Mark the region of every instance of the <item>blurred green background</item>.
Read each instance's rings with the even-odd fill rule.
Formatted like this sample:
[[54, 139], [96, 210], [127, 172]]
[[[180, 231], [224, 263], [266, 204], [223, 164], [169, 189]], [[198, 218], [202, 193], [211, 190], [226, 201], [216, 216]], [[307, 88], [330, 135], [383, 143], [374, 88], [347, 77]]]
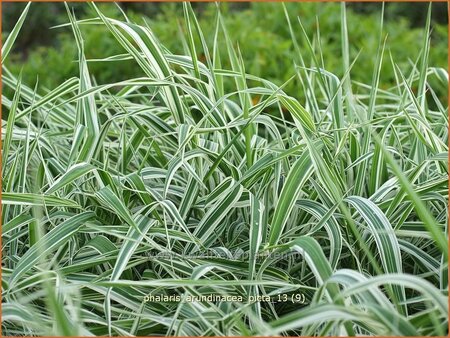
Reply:
[[[68, 22], [64, 3], [33, 3], [23, 28], [6, 65], [13, 73], [18, 74], [23, 68], [23, 80], [32, 87], [38, 80], [41, 86], [52, 89], [68, 78], [77, 75], [78, 69], [76, 48], [70, 27], [52, 29], [50, 27]], [[243, 56], [247, 72], [280, 84], [294, 74], [293, 65], [294, 51], [283, 9], [273, 3], [221, 3], [220, 7], [232, 40], [238, 43]], [[390, 56], [405, 72], [411, 69], [420, 55], [428, 3], [387, 3], [385, 10], [385, 23], [383, 36], [387, 35], [386, 50], [381, 77], [381, 87], [387, 88], [395, 83]], [[320, 28], [320, 40], [324, 64], [327, 69], [341, 78], [343, 68], [342, 64], [340, 30], [340, 3], [286, 3], [287, 9], [297, 35], [301, 48], [307, 48], [296, 17], [299, 17], [310, 39], [316, 39]], [[370, 84], [378, 44], [381, 3], [347, 3], [347, 16], [350, 45], [351, 61], [361, 52], [351, 72], [352, 80]], [[181, 3], [110, 3], [100, 5], [102, 11], [111, 17], [124, 17], [119, 8], [133, 21], [141, 25], [146, 21], [161, 42], [174, 54], [185, 53], [179, 34], [185, 30]], [[447, 68], [447, 3], [433, 3], [431, 47], [429, 65]], [[82, 26], [85, 43], [85, 51], [87, 59], [108, 57], [124, 52], [108, 31], [97, 26]], [[89, 70], [99, 84], [142, 75], [139, 68], [131, 61], [118, 63], [94, 62], [89, 64]], [[206, 38], [212, 45], [216, 8], [214, 3], [193, 3]], [[21, 3], [3, 3], [3, 40], [14, 25], [25, 4]], [[85, 3], [69, 3], [78, 20], [95, 16]], [[293, 81], [285, 90], [293, 95], [300, 88]], [[222, 48], [222, 60], [226, 60], [226, 49]]]

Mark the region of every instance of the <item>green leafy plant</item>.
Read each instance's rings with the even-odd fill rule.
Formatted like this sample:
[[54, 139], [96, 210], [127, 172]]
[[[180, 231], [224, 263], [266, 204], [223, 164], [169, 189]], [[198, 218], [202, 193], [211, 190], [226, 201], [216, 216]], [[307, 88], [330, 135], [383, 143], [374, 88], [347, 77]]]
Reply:
[[[222, 3], [221, 8], [228, 33], [234, 46], [239, 46], [247, 72], [280, 85], [292, 77], [292, 62], [296, 54], [284, 16], [283, 8], [274, 3], [249, 3], [248, 8], [237, 11], [230, 4]], [[46, 37], [47, 44], [28, 48], [26, 52], [21, 52], [21, 44], [12, 53], [8, 68], [15, 73], [22, 71], [22, 79], [30, 85], [38, 81], [40, 85], [52, 89], [68, 78], [77, 75], [77, 52], [69, 27], [39, 31]], [[301, 18], [302, 24], [313, 42], [320, 45], [315, 57], [322, 57], [326, 69], [340, 77], [345, 74], [341, 64], [340, 20], [338, 5], [330, 3], [285, 3], [292, 24], [297, 25], [297, 16]], [[395, 56], [395, 61], [404, 72], [409, 73], [413, 61], [418, 57], [423, 39], [423, 30], [410, 27], [410, 22], [403, 18], [388, 16], [384, 24], [384, 32], [388, 36], [380, 80], [380, 87], [385, 89], [396, 85], [395, 77], [391, 69], [389, 53]], [[377, 13], [358, 14], [349, 9], [347, 13], [348, 33], [350, 37], [349, 52], [351, 59], [358, 57], [352, 68], [352, 80], [370, 84], [372, 74], [367, 68], [373, 69], [377, 45], [376, 37], [373, 33], [373, 25], [377, 18]], [[159, 41], [174, 54], [188, 53], [186, 44], [180, 43], [179, 35], [187, 32], [182, 19], [183, 10], [174, 3], [160, 4], [156, 13], [150, 14], [146, 8], [153, 8], [154, 3], [141, 8], [143, 12], [149, 13], [145, 20], [152, 28]], [[87, 60], [123, 53], [122, 49], [104, 26], [82, 25], [81, 29], [83, 34], [84, 48]], [[117, 82], [124, 78], [139, 77], [139, 72], [132, 60], [116, 63], [114, 68], [103, 62], [90, 62], [89, 71], [99, 83]], [[437, 67], [447, 68], [447, 26], [434, 23], [429, 57], [430, 63]], [[49, 22], [47, 26], [56, 25], [66, 21], [65, 12], [58, 3], [41, 4], [29, 25], [38, 26], [36, 22]], [[206, 43], [211, 50], [214, 42], [214, 24], [216, 8], [215, 4], [202, 4], [197, 6], [198, 20], [205, 37]], [[122, 14], [118, 7], [99, 4], [99, 8], [109, 17], [121, 20]], [[283, 88], [288, 95], [303, 96], [295, 78]], [[132, 22], [143, 23], [143, 18], [137, 7], [130, 9], [124, 9]], [[91, 10], [81, 4], [73, 4], [81, 19], [88, 18], [93, 15]], [[226, 49], [220, 49], [219, 53], [224, 67], [230, 66]], [[27, 29], [27, 40], [34, 41], [35, 31]], [[307, 48], [305, 39], [299, 34], [298, 41], [301, 48]], [[59, 13], [52, 20], [42, 13]], [[447, 92], [439, 90], [439, 86], [435, 85], [435, 89], [443, 98]], [[204, 62], [205, 55], [199, 49], [199, 60]], [[194, 35], [195, 44], [201, 45], [199, 39]], [[380, 7], [381, 3], [372, 5]]]
[[[134, 335], [138, 336], [347, 335], [447, 335], [448, 310], [447, 206], [448, 202], [448, 109], [436, 93], [433, 83], [448, 86], [447, 71], [430, 65], [430, 11], [419, 55], [407, 73], [395, 62], [395, 53], [390, 53], [387, 65], [383, 21], [372, 22], [379, 32], [367, 37], [376, 47], [370, 85], [351, 80], [355, 62], [349, 39], [345, 4], [340, 4], [340, 75], [326, 69], [320, 44], [309, 36], [301, 20], [294, 19], [285, 4], [270, 4], [284, 15], [293, 55], [287, 77], [275, 82], [253, 74], [228, 31], [227, 20], [216, 7], [210, 33], [204, 32], [189, 3], [179, 4], [185, 34], [180, 36], [183, 53], [173, 53], [159, 41], [150, 24], [109, 17], [95, 3], [89, 3], [92, 17], [78, 20], [67, 5], [67, 15], [77, 53], [78, 76], [69, 78], [50, 90], [25, 83], [20, 73], [8, 70], [8, 53], [26, 21], [27, 8], [2, 49], [3, 87], [13, 95], [3, 95], [2, 204], [2, 323], [4, 335]], [[119, 52], [89, 59], [85, 52], [84, 28], [109, 32]], [[97, 82], [90, 72], [91, 65], [100, 64], [113, 70], [123, 63], [132, 64], [137, 75], [129, 78], [125, 73], [116, 82]], [[379, 87], [386, 70], [396, 82], [389, 88]], [[286, 91], [295, 82], [299, 97]]]

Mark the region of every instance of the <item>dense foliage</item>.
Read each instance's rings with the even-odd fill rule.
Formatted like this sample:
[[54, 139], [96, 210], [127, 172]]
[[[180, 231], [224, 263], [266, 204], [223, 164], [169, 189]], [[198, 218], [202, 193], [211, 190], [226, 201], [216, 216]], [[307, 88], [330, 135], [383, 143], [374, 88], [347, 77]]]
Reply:
[[[270, 15], [264, 24], [276, 24], [286, 32], [275, 35], [267, 28], [248, 30], [261, 14], [253, 7], [251, 17], [238, 16], [229, 27], [227, 15], [209, 6], [209, 22], [198, 22], [189, 3], [177, 4], [181, 32], [178, 36], [160, 21], [146, 23], [128, 16], [117, 20], [106, 15], [112, 8], [89, 4], [91, 17], [77, 20], [68, 6], [67, 16], [73, 36], [63, 44], [63, 50], [76, 49], [76, 62], [58, 53], [45, 61], [50, 89], [34, 79], [36, 72], [26, 77], [8, 59], [27, 17], [28, 5], [2, 47], [3, 86], [2, 111], [2, 334], [7, 335], [131, 335], [143, 336], [342, 335], [447, 335], [448, 308], [448, 251], [447, 247], [448, 203], [448, 115], [447, 98], [448, 74], [434, 58], [429, 14], [419, 44], [402, 35], [388, 51], [382, 18], [371, 16], [357, 28], [348, 27], [345, 5], [316, 5], [327, 13], [316, 27], [321, 39], [311, 38], [311, 19], [292, 9], [305, 4], [269, 4], [259, 7]], [[77, 66], [78, 75], [66, 78], [51, 74], [62, 70]], [[371, 52], [353, 62], [359, 41]], [[229, 30], [243, 34], [239, 46]], [[397, 64], [397, 57], [410, 62]]]
[[[223, 3], [221, 7], [229, 36], [235, 47], [239, 45], [247, 72], [271, 81], [278, 85], [288, 80], [292, 73], [292, 62], [296, 54], [282, 8], [275, 3], [253, 3], [246, 9], [236, 11], [232, 3]], [[13, 49], [9, 61], [10, 69], [15, 73], [22, 71], [22, 79], [31, 85], [38, 81], [40, 85], [52, 89], [68, 78], [78, 74], [77, 50], [69, 27], [54, 29], [48, 29], [52, 25], [57, 25], [66, 22], [66, 14], [60, 4], [46, 3], [29, 10], [30, 29], [23, 29], [24, 42]], [[340, 77], [344, 75], [341, 59], [340, 19], [337, 5], [330, 3], [286, 3], [289, 17], [299, 33], [298, 40], [301, 49], [307, 49], [307, 43], [302, 34], [297, 20], [299, 16], [305, 30], [315, 44], [320, 42], [315, 55], [322, 58], [326, 69]], [[395, 85], [395, 76], [391, 69], [390, 54], [395, 55], [395, 61], [404, 72], [409, 72], [412, 63], [418, 56], [423, 39], [423, 29], [410, 27], [413, 22], [396, 14], [394, 4], [389, 4], [384, 26], [384, 35], [388, 36], [382, 69], [380, 73], [380, 88], [386, 88]], [[188, 46], [180, 42], [180, 35], [185, 34], [186, 28], [181, 19], [183, 10], [175, 3], [146, 5], [137, 3], [128, 5], [127, 15], [131, 21], [141, 24], [147, 22], [163, 45], [174, 54], [188, 54]], [[379, 19], [379, 13], [375, 12], [360, 14], [350, 10], [347, 14], [350, 59], [358, 57], [352, 69], [352, 80], [370, 84], [372, 73], [366, 69], [373, 69], [378, 45], [374, 27]], [[85, 53], [88, 60], [123, 53], [122, 49], [108, 32], [106, 27], [92, 26], [82, 26]], [[133, 61], [123, 61], [112, 66], [106, 63], [89, 63], [90, 72], [100, 84], [119, 81], [125, 77], [135, 77], [140, 75]], [[433, 66], [447, 68], [447, 26], [434, 22], [429, 59]], [[216, 9], [214, 4], [195, 4], [199, 15], [199, 23], [204, 33], [206, 43], [210, 49], [214, 42], [214, 22]], [[119, 19], [124, 17], [117, 6], [105, 5], [101, 9], [108, 17]], [[74, 4], [80, 19], [91, 17], [95, 14], [83, 4]], [[284, 89], [291, 95], [300, 96], [299, 83], [293, 79]], [[219, 52], [224, 66], [229, 67], [226, 48]], [[409, 7], [412, 12], [420, 7], [423, 11], [423, 4]], [[5, 8], [18, 8], [17, 4], [5, 4]], [[36, 37], [35, 27], [41, 27], [38, 34], [42, 38]], [[204, 61], [204, 56], [199, 50], [199, 58]], [[142, 17], [141, 12], [148, 13], [148, 17]], [[379, 9], [381, 4], [371, 4]], [[18, 14], [11, 10], [11, 17]], [[201, 43], [195, 35], [195, 43]]]

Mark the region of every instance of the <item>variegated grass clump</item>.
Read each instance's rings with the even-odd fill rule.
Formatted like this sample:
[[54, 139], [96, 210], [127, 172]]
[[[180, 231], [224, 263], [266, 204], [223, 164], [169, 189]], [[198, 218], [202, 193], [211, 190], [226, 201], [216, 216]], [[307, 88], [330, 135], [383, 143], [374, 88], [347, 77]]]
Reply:
[[[372, 84], [352, 83], [350, 54], [344, 3], [341, 7], [343, 79], [324, 70], [319, 40], [309, 39], [300, 22], [293, 23], [285, 13], [297, 55], [292, 66], [292, 78], [305, 101], [286, 94], [281, 86], [246, 73], [239, 48], [229, 39], [218, 9], [214, 37], [205, 37], [189, 4], [183, 2], [186, 55], [173, 55], [161, 45], [145, 22], [141, 24], [110, 19], [91, 3], [95, 18], [78, 22], [68, 7], [68, 16], [78, 50], [79, 75], [50, 90], [21, 82], [20, 74], [9, 73], [6, 59], [26, 19], [29, 4], [2, 48], [3, 89], [15, 95], [2, 97], [3, 110], [2, 129], [2, 327], [4, 335], [134, 335], [139, 336], [334, 335], [446, 335], [448, 311], [447, 207], [448, 203], [448, 108], [428, 80], [448, 86], [447, 71], [428, 65], [430, 12], [420, 55], [412, 57], [408, 74], [395, 65], [395, 55], [388, 55], [398, 85], [388, 89], [379, 89], [380, 64], [387, 61], [381, 23]], [[82, 32], [83, 25], [104, 25], [123, 48], [122, 55], [107, 55], [102, 60], [86, 60]], [[142, 77], [99, 85], [89, 74], [89, 62], [108, 62], [112, 65], [132, 59], [142, 71]], [[242, 297], [242, 301], [184, 301], [188, 298], [212, 295]], [[231, 69], [223, 69], [217, 49], [227, 48]], [[149, 295], [180, 297], [181, 301], [151, 302]], [[273, 302], [250, 302], [250, 297], [270, 296]], [[205, 54], [204, 63], [196, 55]]]

